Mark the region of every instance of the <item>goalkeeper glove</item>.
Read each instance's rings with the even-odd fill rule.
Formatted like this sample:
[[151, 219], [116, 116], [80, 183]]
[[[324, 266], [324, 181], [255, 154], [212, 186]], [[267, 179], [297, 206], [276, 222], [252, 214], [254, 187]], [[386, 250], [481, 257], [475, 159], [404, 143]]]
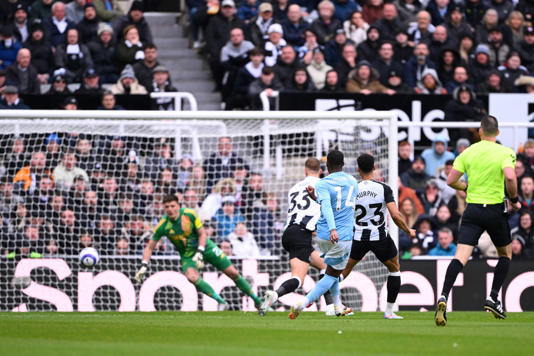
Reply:
[[204, 248], [203, 246], [199, 246], [196, 253], [195, 254], [192, 259], [195, 263], [198, 269], [203, 269], [204, 267], [204, 263], [203, 258]]
[[148, 269], [148, 263], [143, 261], [142, 264], [141, 268], [139, 270], [136, 274], [135, 276], [135, 280], [139, 283], [141, 283]]

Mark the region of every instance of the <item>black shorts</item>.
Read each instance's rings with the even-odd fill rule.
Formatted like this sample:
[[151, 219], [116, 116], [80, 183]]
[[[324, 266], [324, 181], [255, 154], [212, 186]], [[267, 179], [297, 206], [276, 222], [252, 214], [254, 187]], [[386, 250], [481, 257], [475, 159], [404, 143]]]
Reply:
[[384, 262], [393, 258], [398, 255], [398, 251], [396, 246], [393, 240], [388, 234], [387, 238], [381, 240], [373, 241], [363, 241], [353, 240], [351, 252], [349, 257], [355, 260], [360, 260], [366, 255], [368, 251], [372, 251], [378, 259], [382, 262]]
[[458, 243], [467, 245], [476, 246], [481, 235], [485, 231], [487, 231], [493, 243], [497, 247], [502, 247], [511, 243], [510, 228], [508, 222], [508, 216], [504, 212], [504, 204], [485, 205], [468, 203], [466, 208], [463, 214], [459, 232]]
[[298, 225], [290, 225], [284, 232], [282, 236], [282, 245], [288, 253], [289, 251], [290, 259], [297, 258], [303, 262], [310, 263], [310, 256], [314, 249], [312, 246], [312, 232]]

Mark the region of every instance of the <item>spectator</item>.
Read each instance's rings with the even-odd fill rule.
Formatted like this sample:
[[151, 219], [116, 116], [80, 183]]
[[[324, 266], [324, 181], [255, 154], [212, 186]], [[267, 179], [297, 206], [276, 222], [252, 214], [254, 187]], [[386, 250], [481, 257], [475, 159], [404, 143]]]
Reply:
[[491, 69], [486, 79], [481, 82], [477, 85], [476, 92], [477, 94], [486, 95], [490, 93], [504, 93], [505, 89], [502, 82], [501, 72], [496, 69]]
[[3, 163], [5, 170], [4, 174], [9, 177], [13, 177], [16, 173], [18, 171], [24, 167], [30, 157], [30, 152], [27, 152], [24, 137], [20, 136], [16, 136], [12, 138], [10, 147], [7, 151], [3, 158]]
[[85, 70], [83, 77], [83, 82], [81, 87], [74, 93], [80, 95], [101, 95], [104, 93], [104, 89], [100, 85], [99, 80], [99, 76], [95, 69], [90, 67]]
[[[435, 64], [430, 60], [429, 56], [429, 52], [427, 44], [423, 43], [418, 43], [413, 52], [413, 56], [405, 63], [403, 72], [404, 74], [404, 82], [410, 86], [415, 88], [417, 83], [422, 81], [423, 76], [422, 74], [425, 70], [430, 69], [435, 69]], [[435, 77], [439, 79], [436, 72]]]
[[283, 30], [280, 24], [271, 24], [268, 29], [268, 39], [265, 43], [264, 47], [266, 56], [265, 57], [265, 64], [271, 67], [275, 65], [280, 57], [282, 48], [288, 44], [283, 38]]
[[61, 44], [66, 43], [67, 32], [68, 30], [76, 27], [76, 24], [74, 23], [66, 17], [66, 7], [64, 3], [60, 1], [56, 1], [52, 6], [52, 15], [48, 17], [44, 18], [43, 24], [47, 32], [47, 37], [49, 37], [51, 45], [55, 48]]
[[429, 251], [437, 245], [437, 237], [435, 231], [435, 225], [433, 220], [431, 216], [425, 215], [421, 215], [417, 220], [413, 228], [416, 229], [416, 237], [412, 241], [420, 246], [424, 254], [428, 254]]
[[[248, 24], [253, 17], [257, 16], [257, 15], [259, 11], [258, 6], [258, 2], [255, 0], [245, 0], [245, 1], [241, 3], [237, 9], [237, 11], [236, 16], [247, 24]], [[271, 6], [271, 14], [272, 12], [272, 4]]]
[[133, 25], [129, 25], [123, 29], [124, 40], [118, 43], [115, 54], [115, 59], [117, 63], [121, 68], [128, 64], [132, 65], [143, 60], [144, 60], [143, 44], [140, 40], [139, 34], [137, 28]]
[[401, 181], [404, 186], [414, 189], [418, 193], [422, 193], [426, 187], [426, 183], [431, 177], [425, 171], [425, 161], [423, 157], [419, 156], [415, 158], [409, 171], [406, 172], [401, 175]]
[[499, 24], [503, 24], [509, 17], [510, 13], [514, 10], [514, 5], [515, 5], [512, 1], [506, 0], [491, 0], [489, 6], [492, 8], [496, 9], [498, 14], [498, 20]]
[[362, 94], [367, 95], [374, 93], [380, 93], [393, 94], [394, 92], [381, 84], [378, 80], [378, 76], [375, 70], [372, 69], [370, 64], [367, 60], [363, 60], [358, 63], [357, 68], [349, 73], [349, 78], [347, 82], [346, 87], [347, 92], [352, 93], [358, 93]]
[[122, 227], [129, 221], [131, 217], [137, 214], [137, 210], [134, 204], [134, 194], [130, 193], [123, 193], [119, 195], [119, 200], [117, 217], [117, 221]]
[[341, 62], [336, 65], [335, 68], [339, 78], [340, 86], [345, 87], [350, 72], [356, 69], [357, 63], [357, 52], [355, 46], [352, 44], [347, 43], [347, 44], [343, 46], [342, 54], [342, 58]]
[[116, 100], [114, 94], [110, 91], [105, 91], [102, 97], [101, 106], [96, 109], [99, 110], [126, 110], [121, 106], [116, 104]]
[[443, 88], [442, 84], [439, 78], [435, 69], [427, 68], [422, 71], [421, 78], [416, 85], [415, 92], [419, 94], [447, 94], [446, 88]]
[[[458, 52], [460, 56], [460, 60], [462, 64], [467, 65], [472, 62], [474, 57], [474, 53], [475, 49], [473, 36], [470, 34], [464, 34], [460, 36], [460, 43], [459, 47]], [[488, 49], [489, 51], [489, 46]]]
[[423, 10], [417, 14], [417, 22], [409, 27], [407, 31], [410, 39], [416, 45], [420, 43], [426, 43], [427, 45], [431, 42], [432, 34], [435, 30], [435, 26], [431, 22], [431, 16], [427, 11]]
[[[436, 183], [440, 192], [444, 202], [447, 204], [450, 200], [455, 194], [455, 190], [447, 185], [446, 181], [449, 174], [452, 169], [453, 164], [454, 160], [452, 159], [446, 161], [444, 165], [439, 167], [435, 175], [436, 179]], [[469, 144], [469, 140], [461, 139], [457, 141], [461, 141], [463, 140], [467, 141], [468, 146]]]
[[8, 67], [6, 71], [6, 81], [16, 86], [21, 94], [38, 94], [40, 91], [40, 86], [37, 74], [37, 70], [30, 64], [31, 60], [31, 54], [29, 50], [24, 48], [17, 53], [17, 60]]
[[342, 23], [347, 20], [350, 19], [351, 15], [354, 11], [361, 11], [362, 9], [356, 1], [352, 0], [335, 0], [334, 3], [335, 9], [334, 13], [334, 17]]
[[[150, 92], [178, 92], [178, 89], [175, 88], [170, 81], [169, 70], [163, 66], [159, 65], [153, 69], [153, 82], [150, 88]], [[158, 110], [175, 110], [175, 98], [158, 98], [153, 100], [153, 109]]]
[[236, 8], [233, 0], [223, 0], [221, 3], [221, 8], [218, 14], [210, 18], [205, 32], [205, 36], [208, 52], [208, 60], [216, 85], [216, 90], [221, 90], [224, 73], [224, 69], [221, 63], [221, 49], [227, 44], [230, 39], [230, 35], [231, 29], [238, 27], [243, 29], [245, 26], [243, 22], [235, 16]]
[[527, 0], [519, 0], [515, 9], [516, 10], [522, 13], [525, 17], [525, 21], [534, 24], [534, 5], [531, 1]]
[[302, 18], [301, 10], [299, 5], [295, 4], [288, 5], [287, 19], [281, 21], [282, 28], [284, 33], [284, 37], [288, 44], [297, 47], [302, 47], [305, 43], [305, 32], [309, 27], [309, 23]]
[[[454, 97], [445, 106], [444, 112], [445, 114], [444, 121], [480, 121], [485, 112], [481, 103], [477, 100], [475, 95], [468, 86], [462, 85], [454, 90], [452, 97]], [[469, 129], [449, 129], [449, 136], [452, 142], [456, 142], [460, 138], [466, 138], [472, 142], [476, 142], [478, 137], [478, 132], [474, 127]]]
[[343, 28], [348, 39], [352, 40], [356, 46], [358, 45], [367, 39], [367, 33], [369, 26], [369, 24], [363, 20], [361, 11], [355, 10], [350, 16], [343, 24]]
[[300, 60], [303, 64], [308, 65], [311, 61], [313, 54], [313, 50], [319, 46], [317, 39], [317, 36], [313, 30], [309, 29], [304, 31], [305, 37], [305, 43], [303, 46], [299, 47], [298, 52]]
[[146, 157], [145, 166], [145, 172], [149, 175], [152, 180], [157, 180], [159, 172], [160, 172], [167, 167], [171, 167], [172, 171], [176, 172], [178, 167], [177, 166], [175, 159], [172, 154], [172, 148], [168, 142], [160, 142], [155, 145], [154, 153], [150, 156]]
[[[93, 41], [98, 41], [98, 29], [100, 20], [97, 16], [94, 4], [88, 2], [83, 8], [83, 16], [80, 21], [76, 21], [80, 39], [80, 42], [86, 44]], [[87, 0], [76, 0], [84, 2]]]
[[0, 70], [4, 70], [10, 66], [11, 64], [15, 62], [17, 58], [17, 54], [22, 47], [22, 46], [14, 36], [14, 27], [11, 24], [0, 27]]
[[394, 59], [393, 43], [385, 41], [380, 44], [379, 51], [379, 56], [376, 60], [371, 63], [373, 68], [377, 70], [379, 75], [379, 79], [381, 84], [387, 86], [390, 72], [394, 71], [399, 74], [402, 73], [402, 65]]
[[239, 69], [236, 78], [235, 86], [233, 94], [227, 100], [225, 110], [232, 110], [235, 108], [249, 108], [250, 103], [248, 95], [248, 90], [250, 85], [253, 81], [261, 76], [261, 73], [264, 66], [263, 62], [264, 56], [264, 51], [256, 47], [249, 52], [250, 61], [246, 65]]
[[28, 8], [21, 3], [17, 3], [15, 9], [13, 18], [14, 30], [14, 34], [18, 42], [21, 43], [25, 42], [30, 36], [30, 31], [28, 19]]
[[121, 228], [121, 238], [125, 238], [129, 242], [132, 247], [132, 250], [136, 251], [140, 251], [144, 248], [146, 244], [151, 238], [152, 233], [145, 227], [145, 223], [142, 216], [138, 215], [131, 215], [129, 221]]
[[323, 88], [325, 84], [325, 78], [327, 72], [333, 69], [332, 67], [327, 64], [324, 59], [324, 55], [320, 48], [315, 48], [312, 61], [306, 68], [308, 73], [315, 88], [319, 89], [319, 90]]
[[534, 139], [530, 138], [525, 142], [525, 143], [523, 147], [523, 152], [518, 154], [516, 159], [522, 161], [525, 167], [527, 172], [530, 174], [534, 171]]
[[446, 26], [449, 37], [452, 38], [460, 39], [461, 35], [466, 34], [473, 34], [473, 29], [467, 22], [464, 17], [464, 13], [462, 7], [455, 5], [449, 12], [444, 24]]
[[510, 47], [504, 42], [502, 30], [498, 27], [493, 27], [495, 28], [490, 29], [488, 39], [489, 37], [490, 63], [493, 66], [499, 66], [504, 64], [510, 51]]
[[456, 250], [456, 246], [453, 241], [453, 236], [452, 232], [449, 228], [443, 227], [438, 232], [438, 244], [434, 248], [429, 251], [428, 256], [454, 256]]
[[123, 11], [121, 9], [118, 5], [118, 0], [92, 0], [91, 4], [92, 3], [95, 7], [97, 14], [99, 18], [106, 22], [112, 23], [113, 22], [123, 15]]
[[342, 60], [342, 50], [346, 43], [353, 43], [352, 40], [348, 40], [344, 30], [340, 28], [335, 31], [334, 38], [330, 40], [327, 44], [324, 49], [325, 59], [327, 64], [334, 67]]
[[[247, 27], [247, 37], [256, 47], [263, 48], [265, 44], [265, 42], [269, 38], [268, 31], [271, 25], [275, 23], [273, 16], [273, 6], [268, 2], [262, 2], [258, 8], [258, 14], [253, 16]], [[238, 11], [238, 18], [243, 20], [245, 19], [239, 16], [239, 9]], [[256, 2], [254, 0], [254, 5]]]
[[74, 152], [69, 151], [63, 154], [62, 162], [53, 170], [54, 181], [56, 188], [63, 191], [68, 191], [71, 187], [74, 181], [74, 178], [78, 176], [82, 176], [87, 183], [89, 179], [86, 171], [76, 166], [77, 162], [76, 156]]
[[113, 220], [110, 215], [103, 214], [100, 218], [94, 235], [95, 241], [100, 247], [100, 255], [107, 255], [112, 254], [114, 245], [116, 241], [120, 235], [120, 232], [116, 229], [115, 224]]
[[235, 230], [225, 237], [230, 241], [232, 250], [234, 255], [239, 257], [248, 258], [255, 258], [260, 257], [260, 251], [254, 237], [247, 229], [246, 224], [240, 222], [235, 225]]
[[[446, 27], [442, 25], [437, 25], [432, 35], [432, 38], [429, 45], [430, 59], [435, 63], [437, 63], [442, 52], [446, 48], [450, 48], [457, 47], [456, 39], [451, 39], [448, 35]], [[437, 1], [443, 1], [439, 0]]]
[[0, 101], [0, 109], [15, 109], [26, 110], [31, 109], [23, 103], [22, 99], [19, 98], [19, 89], [15, 86], [7, 85], [3, 91], [3, 101]]
[[114, 60], [116, 49], [112, 42], [113, 32], [112, 27], [104, 23], [99, 23], [97, 32], [98, 38], [87, 45], [90, 51], [93, 63], [102, 83], [113, 83], [117, 81], [119, 76]]
[[[104, 178], [99, 194], [99, 200], [106, 210], [105, 211], [114, 216], [118, 213], [118, 207], [119, 187], [116, 178], [108, 176]], [[140, 204], [146, 203], [146, 197], [139, 196]], [[153, 194], [154, 193], [153, 189], [149, 194]], [[140, 206], [144, 208], [146, 206]]]
[[166, 167], [161, 171], [159, 172], [157, 181], [156, 182], [156, 193], [163, 196], [171, 194], [176, 194], [177, 192], [175, 188], [176, 186], [175, 182], [176, 180], [173, 171], [171, 167]]
[[401, 176], [402, 174], [410, 169], [412, 165], [412, 162], [411, 157], [413, 153], [411, 144], [407, 141], [406, 140], [400, 142], [398, 148], [398, 157], [399, 155], [398, 164], [398, 175]]
[[430, 0], [426, 8], [426, 10], [430, 13], [432, 20], [432, 25], [437, 26], [443, 23], [454, 6], [454, 2], [449, 0]]
[[66, 17], [75, 24], [77, 24], [83, 20], [84, 16], [84, 12], [85, 6], [87, 2], [86, 0], [74, 0], [66, 5]]
[[280, 22], [286, 19], [287, 19], [287, 15], [288, 9], [290, 5], [288, 0], [279, 0], [275, 2], [274, 9], [274, 17], [277, 22]]
[[518, 88], [515, 86], [515, 82], [520, 76], [524, 76], [528, 75], [528, 71], [525, 67], [521, 65], [521, 59], [518, 53], [513, 51], [508, 54], [507, 59], [505, 65], [499, 67], [498, 69], [501, 73], [503, 79], [502, 82], [505, 92], [513, 93], [518, 92]]
[[232, 246], [230, 241], [228, 240], [222, 240], [220, 244], [219, 245], [221, 250], [224, 254], [225, 255], [229, 257], [233, 256]]
[[49, 43], [45, 38], [45, 31], [39, 19], [39, 22], [30, 24], [30, 36], [26, 42], [22, 45], [29, 50], [31, 55], [31, 60], [30, 64], [37, 70], [37, 77], [40, 83], [48, 83], [50, 69], [55, 66], [54, 57], [52, 50]]
[[80, 233], [79, 224], [77, 224], [76, 217], [73, 211], [69, 209], [66, 209], [61, 212], [61, 223], [57, 228], [59, 232], [57, 239], [55, 241], [59, 249], [59, 254], [76, 254], [78, 251], [75, 250]]
[[521, 242], [522, 248], [523, 256], [530, 259], [534, 258], [534, 237], [533, 220], [532, 213], [529, 209], [520, 211], [519, 225], [511, 230], [512, 239], [516, 239]]
[[117, 20], [113, 22], [113, 31], [116, 37], [116, 42], [120, 43], [125, 40], [127, 40], [125, 29], [131, 26], [136, 27], [141, 42], [148, 43], [153, 43], [153, 39], [150, 27], [148, 23], [144, 17], [144, 7], [141, 1], [136, 0], [132, 2], [132, 4], [127, 15], [121, 16]]
[[424, 208], [425, 214], [432, 216], [436, 215], [439, 206], [444, 203], [444, 202], [435, 179], [429, 179], [426, 183], [424, 192], [418, 192], [418, 197], [422, 204]]
[[264, 66], [261, 73], [260, 77], [254, 80], [250, 85], [248, 89], [248, 93], [251, 105], [251, 109], [258, 110], [263, 109], [263, 106], [259, 96], [263, 92], [265, 92], [269, 101], [269, 106], [274, 108], [274, 93], [283, 90], [283, 86], [280, 82], [275, 76], [274, 72], [272, 68]]
[[458, 227], [458, 221], [454, 220], [452, 216], [451, 212], [447, 204], [441, 204], [439, 207], [435, 216], [435, 220], [436, 226], [438, 230], [444, 227], [449, 228], [452, 232], [455, 241], [457, 239]]
[[71, 96], [66, 98], [61, 105], [60, 109], [67, 110], [77, 110], [79, 105], [79, 104], [76, 98]]
[[512, 250], [512, 260], [521, 260], [525, 259], [524, 246], [523, 242], [521, 240], [518, 236], [514, 236], [513, 235], [511, 244]]
[[74, 177], [72, 185], [67, 192], [67, 206], [74, 211], [76, 215], [80, 216], [79, 215], [82, 211], [86, 209], [84, 202], [85, 194], [88, 189], [88, 181], [82, 175], [78, 175]]
[[403, 66], [411, 57], [415, 48], [409, 43], [408, 38], [408, 33], [403, 29], [398, 30], [395, 38], [394, 49], [394, 59], [401, 63]]
[[485, 14], [488, 7], [480, 0], [465, 0], [465, 14], [466, 20], [472, 28], [476, 28], [476, 26], [482, 22], [482, 19]]
[[519, 48], [520, 44], [524, 38], [524, 29], [532, 26], [526, 27], [523, 14], [516, 10], [510, 13], [508, 18], [506, 21], [506, 25], [510, 30], [512, 38], [512, 48]]
[[292, 74], [298, 66], [298, 59], [294, 47], [290, 45], [287, 45], [282, 48], [280, 57], [278, 59], [276, 64], [273, 69], [277, 79], [281, 83], [286, 83], [290, 78]]
[[183, 204], [187, 207], [196, 211], [199, 211], [201, 207], [200, 206], [200, 201], [196, 191], [192, 189], [186, 189], [184, 193], [184, 200]]
[[116, 242], [113, 254], [119, 256], [123, 255], [127, 255], [131, 254], [129, 246], [128, 239], [121, 237]]
[[534, 209], [534, 179], [531, 175], [526, 175], [521, 179], [520, 186], [521, 193], [520, 197], [520, 201], [522, 208], [528, 210], [533, 213]]
[[492, 8], [488, 8], [484, 16], [479, 24], [477, 24], [474, 32], [475, 34], [475, 43], [487, 43], [489, 40], [489, 32], [493, 29], [498, 27], [498, 15], [496, 10]]
[[66, 76], [69, 81], [74, 82], [82, 82], [82, 76], [85, 70], [93, 66], [93, 62], [88, 47], [79, 42], [78, 30], [74, 28], [71, 29], [67, 30], [66, 42], [57, 46], [55, 57], [55, 62], [57, 67], [66, 69]]
[[51, 16], [52, 14], [52, 6], [53, 0], [35, 0], [32, 4], [30, 8], [31, 8], [30, 13], [30, 17], [32, 21], [35, 19], [45, 19]]
[[314, 85], [310, 78], [308, 73], [304, 67], [297, 67], [291, 79], [284, 88], [288, 91], [303, 92], [312, 92], [316, 90]]
[[118, 94], [129, 95], [143, 95], [148, 93], [145, 87], [139, 84], [131, 65], [126, 65], [121, 74], [118, 81], [110, 88], [111, 92], [116, 95]]
[[205, 175], [202, 166], [195, 164], [192, 169], [191, 174], [187, 183], [187, 188], [195, 191], [199, 197], [201, 201], [204, 199], [206, 190], [205, 189], [205, 178], [204, 180]]
[[524, 29], [524, 39], [517, 44], [517, 49], [521, 58], [521, 64], [522, 62], [530, 73], [534, 72], [534, 27], [530, 26]]
[[212, 153], [205, 161], [204, 166], [206, 190], [210, 192], [213, 186], [222, 178], [227, 178], [232, 177], [232, 172], [239, 166], [245, 166], [248, 171], [248, 167], [243, 159], [236, 154], [233, 150], [232, 141], [231, 137], [220, 137], [218, 141], [217, 152]]
[[216, 212], [213, 219], [215, 224], [218, 236], [225, 238], [234, 230], [237, 223], [246, 221], [239, 211], [240, 210], [236, 210], [235, 203], [235, 199], [232, 195], [228, 195], [221, 198], [221, 203], [222, 207]]
[[221, 64], [224, 69], [224, 78], [222, 82], [222, 98], [224, 102], [231, 95], [235, 85], [235, 78], [240, 67], [246, 64], [248, 60], [248, 52], [255, 47], [251, 42], [244, 39], [244, 34], [242, 28], [233, 28], [230, 33], [230, 39], [226, 45], [221, 49], [220, 60]]
[[327, 93], [341, 93], [345, 91], [341, 84], [339, 80], [338, 73], [334, 70], [332, 69], [328, 71], [327, 72], [325, 76], [325, 84], [321, 91]]
[[381, 36], [383, 40], [390, 41], [394, 41], [398, 30], [404, 27], [403, 23], [399, 20], [397, 9], [394, 3], [385, 3], [383, 6], [383, 17], [375, 22], [374, 25], [380, 28], [381, 32]]
[[417, 13], [422, 10], [423, 10], [423, 6], [419, 0], [396, 0], [392, 3], [394, 3], [397, 9], [399, 18], [402, 23], [406, 24], [416, 22], [417, 17]]
[[153, 69], [160, 65], [160, 62], [157, 60], [158, 54], [156, 45], [152, 44], [146, 44], [144, 47], [144, 59], [134, 64], [133, 67], [135, 74], [136, 78], [138, 78], [139, 83], [146, 88], [151, 88], [153, 83]]
[[433, 138], [432, 148], [425, 149], [421, 155], [424, 158], [426, 165], [425, 171], [428, 175], [433, 176], [436, 174], [437, 170], [440, 166], [444, 165], [446, 161], [450, 160], [454, 160], [455, 157], [453, 153], [448, 151], [448, 141], [444, 135], [438, 134]]
[[[469, 73], [471, 78], [474, 83], [481, 83], [485, 81], [488, 77], [492, 69], [489, 60], [490, 53], [489, 48], [486, 44], [479, 44], [476, 48], [474, 61], [470, 62]], [[453, 93], [450, 90], [449, 93]]]
[[397, 94], [412, 94], [414, 93], [414, 89], [409, 86], [402, 81], [402, 77], [401, 72], [395, 71], [396, 70], [392, 70], [388, 73], [387, 77], [386, 88], [392, 90]]
[[362, 14], [364, 21], [371, 25], [375, 24], [373, 23], [383, 17], [383, 8], [384, 4], [383, 0], [366, 0], [365, 4], [363, 5]]
[[[408, 226], [413, 227], [419, 215], [423, 213], [424, 209], [421, 204], [414, 191], [411, 190], [413, 194], [412, 197], [404, 197], [401, 199], [399, 195], [399, 209], [406, 221]], [[419, 212], [417, 207], [417, 203], [421, 205], [421, 209]], [[410, 189], [412, 188], [403, 187], [402, 188]]]
[[381, 36], [380, 29], [374, 25], [371, 25], [367, 31], [367, 37], [364, 41], [359, 44], [357, 48], [358, 52], [359, 60], [366, 60], [371, 62], [378, 58], [378, 54], [379, 46], [382, 40]]
[[342, 25], [341, 21], [334, 17], [333, 17], [335, 9], [334, 4], [328, 0], [322, 0], [317, 6], [319, 17], [313, 21], [310, 27], [314, 32], [317, 36], [318, 43], [321, 45], [325, 45], [334, 35], [336, 29], [341, 27]]

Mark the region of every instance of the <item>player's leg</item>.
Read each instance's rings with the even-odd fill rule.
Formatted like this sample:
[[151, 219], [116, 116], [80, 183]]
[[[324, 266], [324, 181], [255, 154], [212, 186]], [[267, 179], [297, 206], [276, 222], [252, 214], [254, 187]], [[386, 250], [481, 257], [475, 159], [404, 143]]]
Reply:
[[216, 300], [220, 304], [225, 305], [226, 301], [216, 293], [210, 285], [201, 278], [198, 270], [190, 264], [185, 263], [182, 259], [182, 268], [188, 281], [195, 285], [196, 289], [201, 292]]
[[360, 260], [352, 259], [354, 258], [350, 257], [349, 258], [347, 265], [343, 271], [342, 272], [339, 278], [341, 282], [342, 281], [348, 277], [348, 276]]
[[245, 294], [251, 297], [254, 301], [256, 308], [259, 308], [261, 304], [261, 300], [253, 291], [250, 285], [242, 275], [240, 275], [236, 268], [232, 264], [222, 270], [228, 277], [232, 279], [238, 288]]
[[[323, 278], [326, 271], [327, 266], [324, 262], [323, 258], [321, 257], [319, 252], [315, 250], [314, 249], [310, 256], [310, 262], [311, 266], [319, 270], [320, 271], [319, 280]], [[330, 292], [328, 290], [323, 296], [325, 300], [326, 305], [328, 306], [332, 304], [333, 304], [333, 299]], [[327, 310], [328, 312], [328, 307]]]
[[384, 314], [384, 318], [389, 319], [404, 319], [400, 316], [396, 315], [393, 310], [400, 288], [401, 284], [400, 263], [399, 265], [398, 251], [395, 244], [389, 235], [387, 239], [373, 242], [371, 242], [374, 246], [372, 250], [376, 256], [387, 268], [389, 272], [387, 283], [387, 300], [386, 309]]
[[[507, 217], [503, 216], [499, 222], [497, 218], [490, 222], [487, 230], [492, 240], [498, 251], [499, 259], [494, 271], [494, 275], [490, 295], [485, 302], [484, 309], [490, 311], [497, 318], [504, 319], [506, 316], [502, 305], [497, 296], [508, 273], [509, 268], [512, 255], [511, 242], [511, 237]], [[497, 216], [498, 211], [494, 212]]]

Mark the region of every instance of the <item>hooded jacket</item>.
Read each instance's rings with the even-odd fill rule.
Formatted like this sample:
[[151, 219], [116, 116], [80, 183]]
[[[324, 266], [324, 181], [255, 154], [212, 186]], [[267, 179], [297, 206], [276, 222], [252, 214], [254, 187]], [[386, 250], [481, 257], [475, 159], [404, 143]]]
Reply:
[[[432, 148], [425, 149], [421, 155], [425, 160], [426, 164], [425, 166], [425, 170], [428, 175], [435, 176], [437, 171], [439, 167], [444, 165], [447, 160], [454, 160], [455, 157], [453, 153], [447, 150], [448, 146], [448, 138], [443, 134], [439, 134], [435, 136], [432, 144]], [[445, 151], [441, 154], [437, 154], [435, 150], [436, 143], [442, 142], [445, 146]]]
[[325, 86], [326, 73], [333, 68], [327, 64], [324, 60], [320, 63], [316, 63], [313, 59], [312, 61], [306, 68], [307, 71], [314, 85], [317, 89], [321, 89]]
[[[417, 83], [416, 89], [417, 93], [422, 94], [447, 94], [439, 78], [435, 69], [429, 68], [425, 68], [421, 75], [421, 79]], [[436, 81], [436, 85], [434, 89], [427, 88], [424, 84], [424, 79], [426, 75], [431, 75], [434, 79]]]

